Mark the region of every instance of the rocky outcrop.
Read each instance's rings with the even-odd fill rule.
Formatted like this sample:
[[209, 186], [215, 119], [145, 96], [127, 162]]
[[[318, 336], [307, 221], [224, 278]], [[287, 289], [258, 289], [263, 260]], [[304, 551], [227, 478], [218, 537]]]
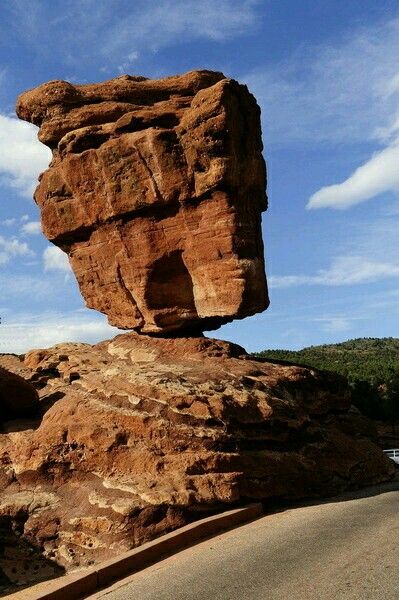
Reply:
[[262, 150], [259, 107], [247, 88], [217, 72], [194, 71], [184, 75], [157, 80], [126, 75], [100, 84], [73, 85], [64, 81], [53, 81], [20, 95], [17, 106], [17, 116], [40, 126], [39, 139], [53, 150], [53, 159], [49, 169], [42, 176], [34, 198], [41, 209], [42, 228], [47, 238], [67, 252], [87, 306], [107, 314], [110, 324], [152, 334], [213, 329], [226, 322], [264, 310], [268, 304], [261, 232], [261, 212], [266, 209], [266, 176]]
[[0, 363], [23, 375], [39, 390], [41, 416], [22, 426], [15, 420], [5, 423], [0, 438], [0, 515], [17, 523], [21, 536], [42, 550], [44, 556], [69, 569], [107, 558], [199, 517], [202, 513], [253, 500], [272, 501], [324, 496], [388, 479], [395, 468], [374, 443], [375, 433], [368, 420], [350, 409], [347, 383], [335, 375], [252, 359], [239, 346], [206, 338], [163, 339], [128, 333], [94, 346], [86, 344], [62, 344], [49, 349], [28, 352], [23, 363], [18, 357], [0, 357]]

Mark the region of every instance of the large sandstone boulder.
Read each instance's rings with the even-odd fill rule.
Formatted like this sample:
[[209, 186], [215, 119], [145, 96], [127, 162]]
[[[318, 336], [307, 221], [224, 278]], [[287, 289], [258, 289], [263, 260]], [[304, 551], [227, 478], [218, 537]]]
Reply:
[[29, 352], [23, 364], [16, 357], [6, 365], [23, 374], [38, 387], [43, 416], [31, 429], [16, 431], [11, 427], [0, 435], [0, 514], [18, 522], [22, 537], [43, 550], [43, 555], [70, 569], [109, 557], [195, 519], [203, 513], [254, 500], [272, 501], [324, 496], [389, 479], [395, 468], [375, 443], [375, 433], [369, 421], [350, 409], [350, 396], [346, 381], [336, 375], [252, 359], [238, 346], [207, 338], [167, 339], [128, 333], [94, 346], [86, 344], [62, 344], [49, 349]]
[[266, 209], [266, 175], [262, 149], [259, 107], [247, 88], [217, 72], [194, 71], [184, 75], [157, 80], [125, 75], [100, 84], [73, 85], [64, 81], [52, 81], [20, 95], [17, 106], [17, 116], [40, 126], [39, 139], [53, 150], [53, 159], [49, 168], [42, 176], [34, 198], [41, 209], [42, 227], [47, 238], [67, 252], [87, 306], [107, 314], [111, 324], [145, 333], [159, 334], [181, 330], [190, 331], [218, 328], [223, 323], [264, 310], [268, 304], [261, 232], [261, 212]]

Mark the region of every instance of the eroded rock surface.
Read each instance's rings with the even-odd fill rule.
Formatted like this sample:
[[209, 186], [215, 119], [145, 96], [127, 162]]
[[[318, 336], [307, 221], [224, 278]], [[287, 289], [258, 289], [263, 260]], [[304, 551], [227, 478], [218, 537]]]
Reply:
[[181, 330], [190, 331], [218, 328], [223, 323], [264, 310], [268, 304], [261, 232], [261, 212], [266, 209], [266, 175], [262, 149], [259, 107], [247, 88], [217, 72], [195, 71], [184, 75], [157, 80], [124, 76], [100, 84], [73, 85], [64, 81], [53, 81], [20, 95], [17, 106], [17, 116], [40, 126], [39, 139], [53, 150], [53, 159], [49, 169], [42, 176], [35, 197], [41, 211], [42, 227], [47, 238], [67, 252], [87, 306], [107, 314], [110, 324], [146, 333], [159, 334]]
[[43, 555], [69, 570], [111, 556], [182, 525], [204, 513], [251, 500], [286, 500], [330, 495], [343, 490], [386, 480], [393, 474], [394, 467], [374, 442], [376, 435], [368, 420], [349, 409], [349, 392], [344, 380], [334, 375], [252, 359], [239, 346], [205, 338], [161, 339], [130, 333], [93, 346], [86, 344], [62, 344], [49, 349], [28, 352], [23, 363], [18, 357], [0, 356], [0, 364], [26, 377], [39, 390], [41, 417], [28, 423], [11, 420], [4, 424], [0, 439], [0, 516], [18, 524], [21, 536], [43, 550]]

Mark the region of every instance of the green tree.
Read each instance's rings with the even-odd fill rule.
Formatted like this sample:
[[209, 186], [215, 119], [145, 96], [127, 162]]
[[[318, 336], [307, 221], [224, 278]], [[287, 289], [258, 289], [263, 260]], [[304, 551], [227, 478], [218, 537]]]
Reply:
[[358, 338], [341, 343], [308, 347], [298, 351], [280, 350], [265, 350], [256, 355], [270, 360], [299, 365], [335, 372], [347, 378], [352, 390], [353, 403], [366, 415], [376, 420], [389, 420], [394, 426], [399, 420], [398, 380], [399, 376], [399, 339], [391, 337], [387, 338]]
[[392, 432], [395, 436], [395, 431], [396, 425], [399, 420], [399, 370], [397, 370], [389, 381], [384, 394], [383, 401], [383, 409], [384, 415], [386, 420], [390, 422], [392, 426]]
[[372, 419], [380, 419], [382, 415], [381, 399], [376, 387], [371, 384], [367, 381], [361, 380], [356, 380], [351, 384], [352, 392], [352, 403], [365, 415]]

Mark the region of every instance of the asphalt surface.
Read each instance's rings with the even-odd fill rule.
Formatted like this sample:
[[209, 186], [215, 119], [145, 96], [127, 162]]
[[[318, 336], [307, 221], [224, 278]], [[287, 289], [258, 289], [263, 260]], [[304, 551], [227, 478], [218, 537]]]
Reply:
[[368, 497], [290, 509], [264, 517], [189, 548], [119, 582], [107, 589], [90, 597], [94, 599], [113, 600], [306, 600], [356, 600], [399, 600], [399, 489]]

